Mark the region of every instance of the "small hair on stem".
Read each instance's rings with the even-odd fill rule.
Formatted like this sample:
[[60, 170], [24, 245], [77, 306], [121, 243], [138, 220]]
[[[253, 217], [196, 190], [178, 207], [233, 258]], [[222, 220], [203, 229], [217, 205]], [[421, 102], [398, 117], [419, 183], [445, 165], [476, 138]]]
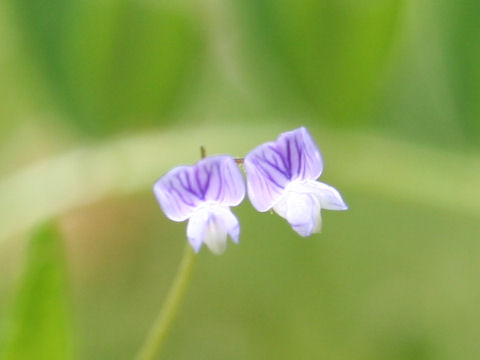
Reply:
[[[204, 145], [200, 145], [200, 155], [201, 159], [207, 158], [206, 157], [206, 149]], [[238, 165], [243, 165], [244, 163], [244, 158], [234, 158], [235, 163]]]
[[207, 158], [206, 157], [206, 149], [204, 145], [200, 145], [200, 153], [201, 159]]

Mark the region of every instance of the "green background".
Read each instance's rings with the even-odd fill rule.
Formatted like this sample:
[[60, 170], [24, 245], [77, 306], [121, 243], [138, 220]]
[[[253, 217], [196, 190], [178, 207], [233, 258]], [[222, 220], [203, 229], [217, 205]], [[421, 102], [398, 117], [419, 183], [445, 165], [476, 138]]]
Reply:
[[474, 0], [366, 0], [198, 0], [4, 0], [0, 2], [0, 286], [0, 358], [9, 360], [54, 359], [132, 359], [161, 305], [177, 268], [185, 241], [185, 223], [170, 222], [163, 215], [150, 189], [155, 180], [175, 165], [195, 163], [202, 143], [209, 154], [228, 153], [241, 157], [257, 145], [302, 125], [309, 129], [321, 149], [326, 164], [321, 180], [338, 187], [350, 208], [347, 212], [323, 212], [324, 232], [308, 238], [299, 238], [279, 216], [255, 211], [248, 201], [233, 209], [243, 226], [239, 245], [230, 242], [224, 255], [217, 257], [202, 248], [181, 312], [171, 329], [162, 354], [164, 359], [425, 359], [478, 359], [480, 355], [480, 2]]

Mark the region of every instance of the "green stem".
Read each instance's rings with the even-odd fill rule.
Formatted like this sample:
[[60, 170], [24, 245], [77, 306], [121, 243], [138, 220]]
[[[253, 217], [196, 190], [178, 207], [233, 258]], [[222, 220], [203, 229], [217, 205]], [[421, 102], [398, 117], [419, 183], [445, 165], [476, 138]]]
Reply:
[[154, 360], [160, 351], [164, 340], [169, 329], [177, 313], [180, 306], [191, 275], [195, 257], [195, 255], [188, 242], [187, 242], [181, 262], [179, 266], [178, 271], [164, 303], [156, 320], [134, 360]]

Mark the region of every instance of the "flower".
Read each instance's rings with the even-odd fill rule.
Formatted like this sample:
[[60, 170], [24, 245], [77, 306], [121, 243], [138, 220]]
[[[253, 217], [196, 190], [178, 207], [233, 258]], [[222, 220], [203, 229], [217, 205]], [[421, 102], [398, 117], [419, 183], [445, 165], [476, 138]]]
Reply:
[[282, 133], [276, 141], [264, 143], [253, 150], [247, 155], [244, 162], [247, 175], [247, 181], [248, 195], [253, 206], [261, 213], [272, 209], [281, 216], [286, 219], [295, 231], [302, 236], [306, 236], [320, 232], [322, 223], [320, 209], [337, 210], [346, 210], [347, 206], [338, 191], [331, 186], [315, 180], [321, 175], [323, 168], [323, 162], [318, 148], [305, 126], [291, 131]]
[[226, 155], [207, 157], [201, 160], [192, 166], [178, 166], [171, 170], [154, 184], [153, 190], [163, 211], [170, 220], [180, 222], [188, 219], [187, 231], [187, 237], [195, 252], [199, 251], [204, 242], [214, 254], [222, 254], [226, 247], [227, 233], [236, 244], [239, 238], [240, 228], [238, 220], [229, 208], [238, 205], [243, 199], [245, 195], [245, 184], [241, 173], [233, 158]]

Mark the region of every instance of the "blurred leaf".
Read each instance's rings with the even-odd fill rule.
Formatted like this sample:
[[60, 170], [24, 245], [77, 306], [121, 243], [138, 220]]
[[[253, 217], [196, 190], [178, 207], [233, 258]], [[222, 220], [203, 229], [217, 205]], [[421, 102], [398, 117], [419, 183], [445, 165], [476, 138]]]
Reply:
[[175, 109], [181, 96], [187, 89], [187, 82], [193, 74], [192, 66], [197, 60], [194, 55], [198, 53], [200, 42], [192, 17], [185, 7], [126, 0], [69, 0], [65, 1], [19, 0], [14, 2], [22, 31], [33, 55], [50, 88], [54, 101], [78, 128], [90, 134], [99, 135], [158, 122], [160, 118]]
[[378, 123], [395, 136], [402, 136], [414, 139], [418, 142], [434, 144], [455, 149], [480, 140], [480, 42], [480, 3], [476, 1], [456, 1], [443, 0], [438, 1], [410, 2], [405, 13], [401, 38], [395, 51], [394, 65], [390, 70], [382, 92], [382, 97], [377, 115]]
[[61, 237], [55, 223], [46, 223], [35, 231], [30, 241], [25, 272], [22, 278], [20, 288], [14, 306], [3, 359], [8, 360], [65, 360], [72, 359], [73, 355], [66, 281], [64, 251]]
[[450, 80], [453, 87], [452, 94], [454, 98], [457, 113], [463, 126], [464, 134], [472, 142], [480, 143], [480, 20], [480, 2], [476, 0], [467, 0], [463, 1], [443, 1], [439, 17], [442, 21], [443, 36], [446, 44], [445, 52], [450, 73]]
[[62, 77], [61, 50], [66, 27], [68, 23], [67, 15], [71, 10], [74, 0], [52, 0], [48, 1], [36, 0], [16, 0], [11, 2], [20, 18], [21, 31], [27, 40], [35, 59], [39, 64], [54, 87], [59, 87], [63, 81]]
[[266, 80], [270, 90], [278, 94], [278, 88], [282, 89], [307, 104], [313, 112], [329, 121], [336, 123], [361, 121], [371, 105], [384, 69], [400, 15], [403, 1], [397, 0], [360, 2], [348, 0], [287, 0], [279, 1], [271, 0], [263, 1], [249, 0], [246, 4], [252, 40], [260, 50], [255, 53], [255, 63], [259, 64], [262, 73], [271, 74]]

